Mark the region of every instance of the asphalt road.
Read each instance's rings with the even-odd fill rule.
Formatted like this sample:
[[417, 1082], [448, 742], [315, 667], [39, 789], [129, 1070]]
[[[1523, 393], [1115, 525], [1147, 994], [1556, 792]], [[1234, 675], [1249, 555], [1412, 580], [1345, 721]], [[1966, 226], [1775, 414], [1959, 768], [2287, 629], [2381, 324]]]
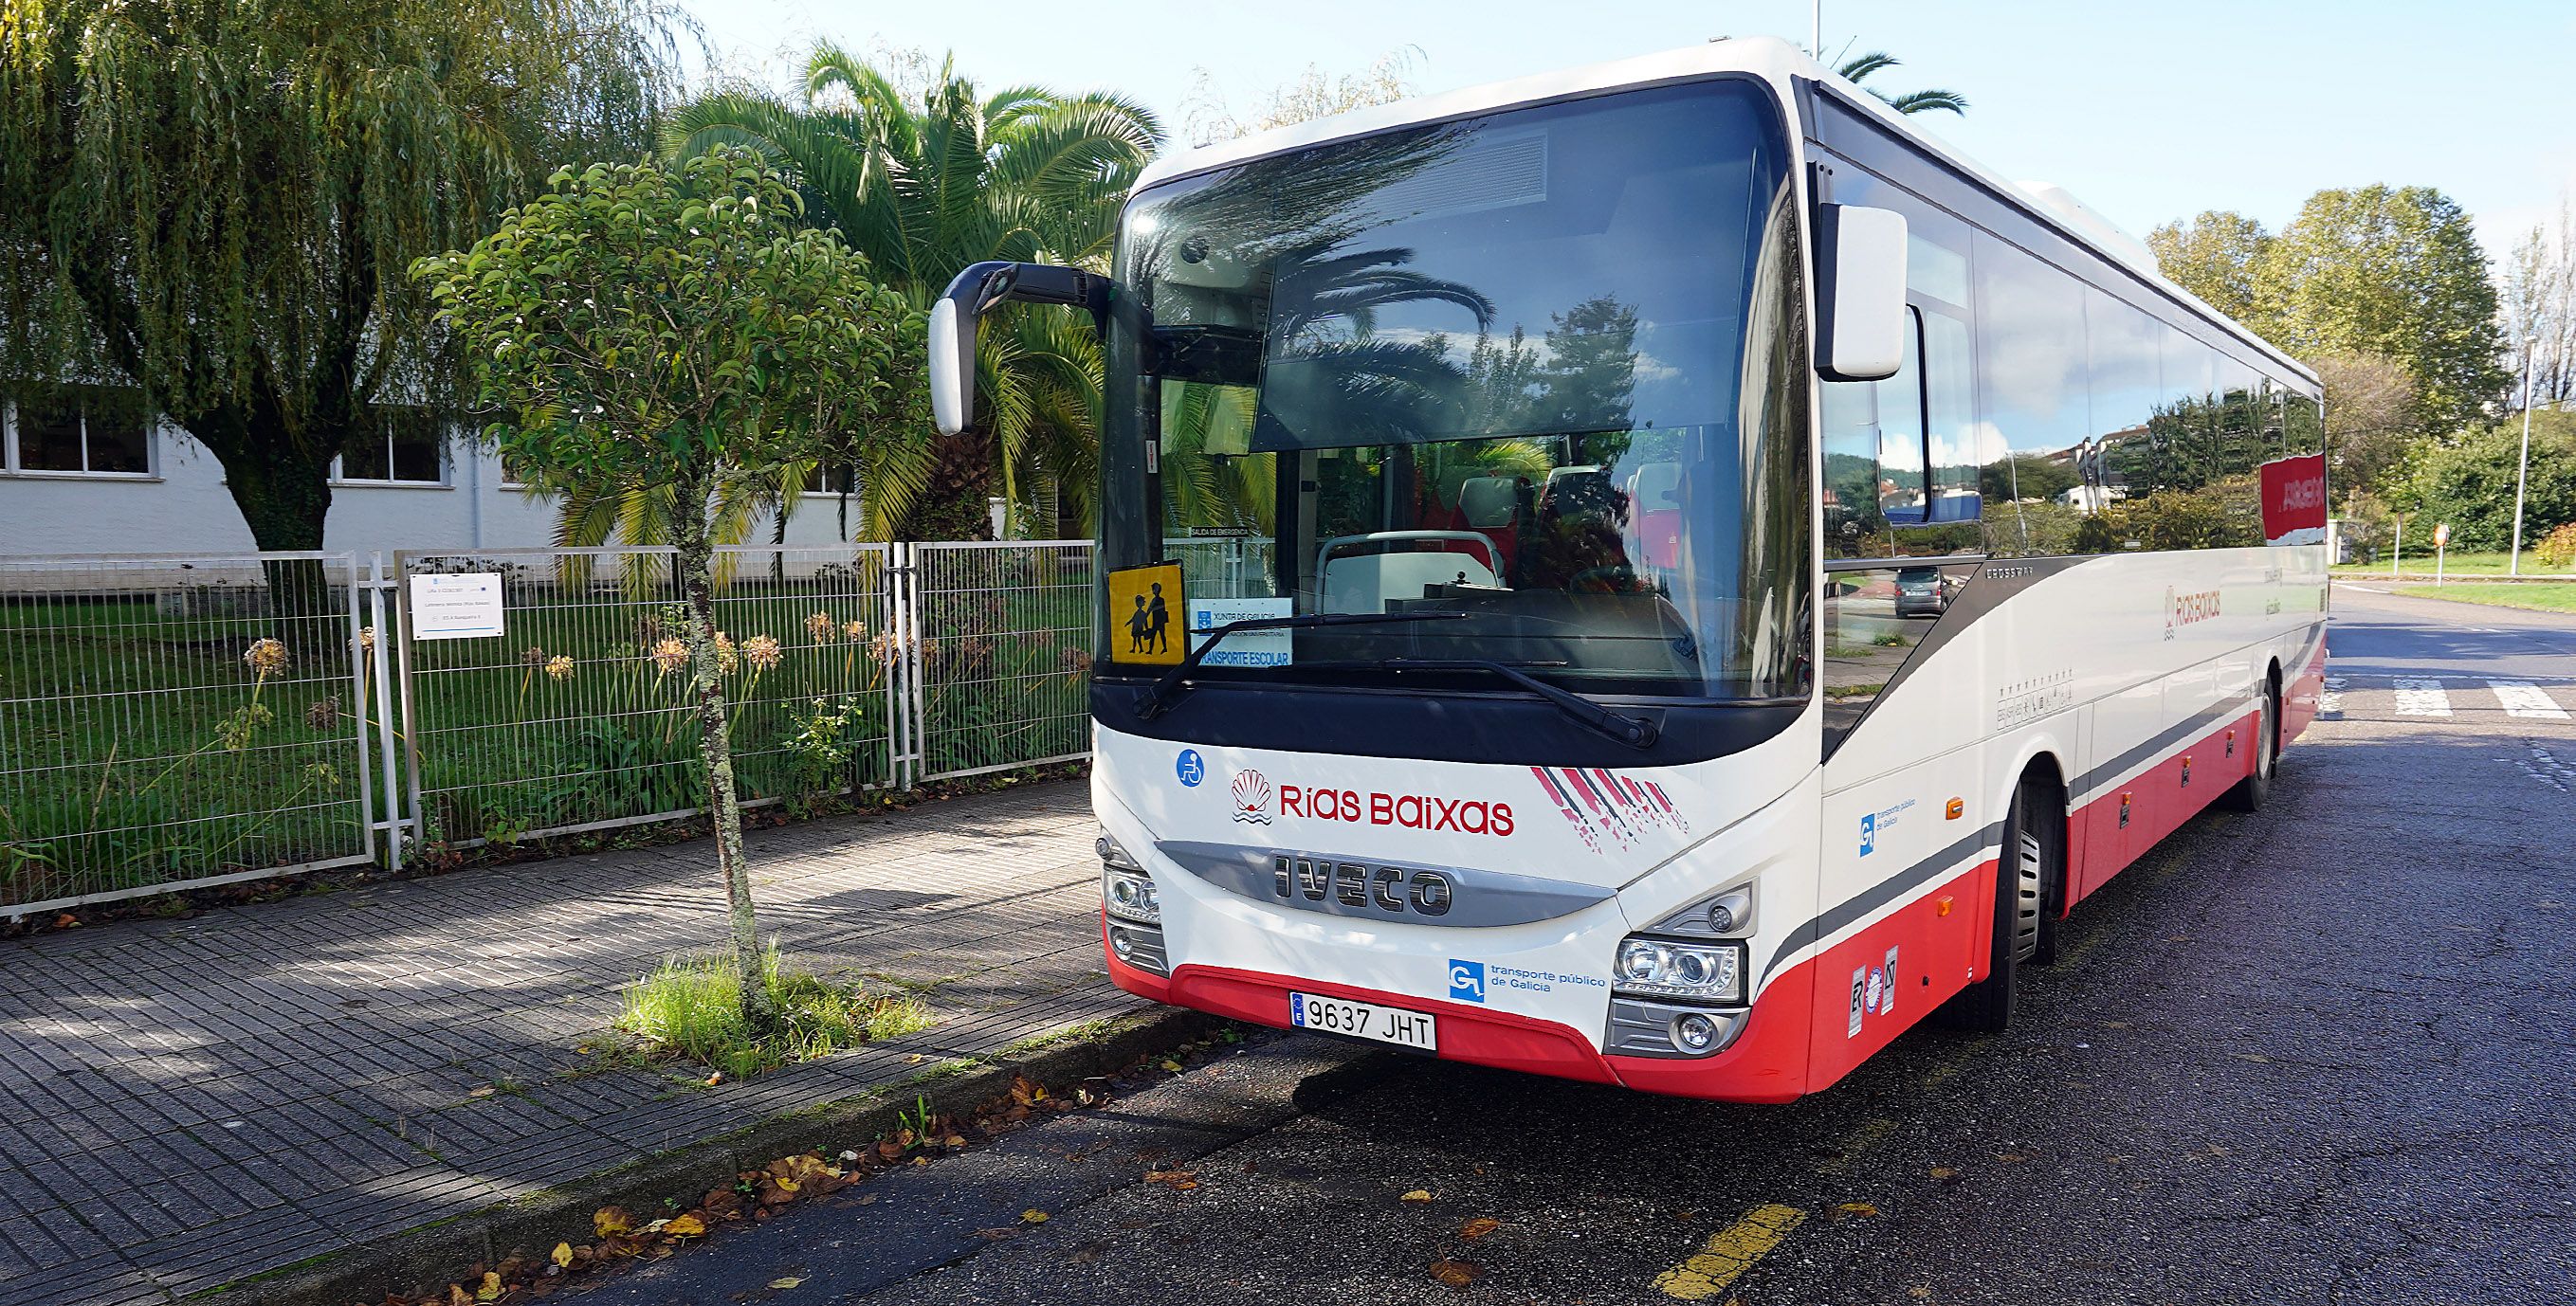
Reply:
[[[2031, 976], [2015, 1030], [1992, 1039], [1917, 1029], [1833, 1090], [1789, 1106], [1731, 1108], [1530, 1078], [1303, 1038], [1267, 1038], [1098, 1112], [1064, 1118], [605, 1283], [584, 1304], [733, 1301], [913, 1303], [1666, 1303], [1674, 1292], [1743, 1303], [2564, 1303], [2576, 1295], [2576, 724], [2576, 620], [2341, 590], [2336, 598], [2334, 711], [2285, 757], [2270, 811], [2203, 816], [2077, 911], [2060, 965]], [[1192, 1169], [1195, 1190], [1142, 1182], [1154, 1165]], [[1477, 1273], [1462, 1290], [1432, 1277], [1444, 1257]], [[1014, 1230], [1029, 1207], [1052, 1218]]]

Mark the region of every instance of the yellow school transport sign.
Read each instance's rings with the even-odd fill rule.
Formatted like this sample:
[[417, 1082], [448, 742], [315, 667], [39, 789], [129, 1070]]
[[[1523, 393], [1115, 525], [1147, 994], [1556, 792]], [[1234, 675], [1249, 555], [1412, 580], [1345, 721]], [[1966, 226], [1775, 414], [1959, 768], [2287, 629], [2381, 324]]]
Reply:
[[1164, 562], [1141, 567], [1112, 571], [1108, 577], [1112, 656], [1117, 663], [1151, 665], [1178, 665], [1183, 659], [1187, 641], [1183, 632], [1185, 610], [1180, 563]]

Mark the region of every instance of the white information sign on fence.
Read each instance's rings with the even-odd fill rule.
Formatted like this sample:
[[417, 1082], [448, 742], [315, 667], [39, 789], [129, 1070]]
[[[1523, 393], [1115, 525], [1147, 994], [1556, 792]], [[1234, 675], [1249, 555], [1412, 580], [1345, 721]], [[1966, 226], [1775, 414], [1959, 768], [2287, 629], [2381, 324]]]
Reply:
[[423, 574], [410, 576], [409, 626], [414, 640], [430, 640], [499, 637], [504, 633], [504, 609], [502, 579], [499, 573]]
[[[1284, 598], [1194, 599], [1188, 603], [1189, 634], [1193, 650], [1207, 639], [1203, 632], [1237, 621], [1293, 615], [1293, 598]], [[1226, 636], [1219, 647], [1201, 660], [1202, 665], [1267, 667], [1290, 665], [1293, 657], [1292, 630], [1279, 629], [1239, 632]]]

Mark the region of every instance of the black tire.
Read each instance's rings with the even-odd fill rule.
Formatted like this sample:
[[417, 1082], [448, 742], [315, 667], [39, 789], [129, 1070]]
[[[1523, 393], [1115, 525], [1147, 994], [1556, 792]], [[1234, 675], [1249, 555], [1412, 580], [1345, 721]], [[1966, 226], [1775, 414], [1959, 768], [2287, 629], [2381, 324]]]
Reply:
[[[1990, 936], [1990, 962], [1987, 976], [1962, 990], [1939, 1009], [1941, 1022], [1954, 1028], [1983, 1033], [2002, 1033], [2009, 1025], [2015, 1005], [2015, 982], [2019, 966], [2038, 956], [2046, 930], [2045, 889], [2051, 865], [2063, 866], [2063, 858], [2050, 856], [2052, 842], [2045, 826], [2034, 826], [2033, 813], [2044, 819], [2049, 809], [2049, 786], [2025, 777], [2009, 809], [1996, 870], [1995, 908]], [[2062, 816], [2054, 826], [2062, 832]]]
[[2258, 714], [2252, 742], [2257, 751], [2256, 768], [2222, 796], [2221, 802], [2231, 810], [2249, 813], [2260, 811], [2267, 801], [2278, 766], [2280, 708], [2278, 677], [2267, 676], [2264, 692], [2258, 702]]

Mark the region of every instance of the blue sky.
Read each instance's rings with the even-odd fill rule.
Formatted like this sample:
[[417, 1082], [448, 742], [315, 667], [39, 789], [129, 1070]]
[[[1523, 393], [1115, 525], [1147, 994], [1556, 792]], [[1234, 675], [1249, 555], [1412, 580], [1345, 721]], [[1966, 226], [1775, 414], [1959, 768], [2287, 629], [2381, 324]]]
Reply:
[[[1873, 81], [1892, 89], [1945, 85], [1973, 101], [1967, 116], [1931, 115], [1933, 130], [2008, 177], [2056, 181], [2134, 232], [2206, 208], [2237, 208], [2277, 230], [2315, 188], [2375, 183], [2436, 185], [2469, 209], [2492, 256], [2576, 189], [2576, 5], [2563, 0], [2140, 0], [2038, 3], [2019, 0], [1824, 0], [1825, 49], [1888, 49], [1907, 63]], [[1125, 89], [1178, 120], [1197, 66], [1207, 67], [1238, 111], [1313, 64], [1332, 72], [1361, 69], [1392, 48], [1417, 47], [1416, 84], [1426, 92], [1736, 35], [1776, 34], [1804, 43], [1811, 18], [1806, 0], [1593, 4], [1523, 0], [1299, 0], [1282, 6], [1218, 0], [855, 2], [846, 0], [686, 0], [731, 62], [792, 64], [817, 34], [853, 45], [955, 51], [961, 70], [989, 87], [1021, 82]]]

